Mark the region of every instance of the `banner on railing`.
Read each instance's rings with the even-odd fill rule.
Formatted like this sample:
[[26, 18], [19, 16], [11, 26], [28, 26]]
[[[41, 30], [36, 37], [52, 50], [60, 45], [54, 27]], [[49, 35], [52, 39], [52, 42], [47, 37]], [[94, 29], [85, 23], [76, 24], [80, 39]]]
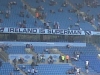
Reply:
[[92, 32], [90, 31], [74, 30], [60, 29], [39, 29], [35, 28], [37, 29], [33, 28], [2, 28], [4, 27], [0, 28], [0, 33], [20, 33], [33, 34], [52, 34], [65, 35], [92, 35]]
[[32, 56], [34, 55], [30, 54], [9, 54], [9, 60], [12, 62], [16, 57], [17, 62], [20, 58], [24, 59], [24, 63], [31, 63], [32, 61]]

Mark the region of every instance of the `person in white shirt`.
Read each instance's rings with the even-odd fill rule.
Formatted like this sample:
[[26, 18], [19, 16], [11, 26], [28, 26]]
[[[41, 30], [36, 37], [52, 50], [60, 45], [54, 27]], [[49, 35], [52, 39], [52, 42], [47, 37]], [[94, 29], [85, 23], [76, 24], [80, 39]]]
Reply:
[[32, 75], [34, 75], [35, 71], [35, 69], [33, 67], [31, 70]]
[[27, 72], [30, 73], [31, 72], [29, 68]]
[[76, 55], [77, 59], [79, 59], [80, 55], [78, 54]]
[[88, 66], [89, 66], [89, 62], [90, 61], [86, 60], [85, 65]]
[[76, 68], [76, 75], [79, 75], [80, 73], [80, 68]]
[[85, 64], [86, 73], [90, 72], [89, 71], [88, 69], [89, 65], [89, 61], [86, 61]]

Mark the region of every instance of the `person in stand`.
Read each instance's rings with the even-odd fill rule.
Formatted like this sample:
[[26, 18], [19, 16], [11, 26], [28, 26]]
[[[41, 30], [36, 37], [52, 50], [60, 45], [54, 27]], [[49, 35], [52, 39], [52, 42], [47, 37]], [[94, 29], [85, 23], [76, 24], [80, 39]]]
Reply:
[[34, 48], [32, 44], [30, 44], [30, 48], [33, 52], [34, 50]]
[[28, 19], [30, 17], [28, 13], [27, 12], [26, 16]]
[[3, 21], [1, 17], [0, 20], [0, 24], [4, 22]]
[[26, 20], [24, 18], [23, 20], [23, 24], [26, 24]]
[[89, 61], [87, 60], [85, 61], [85, 65], [86, 73], [88, 73], [89, 72], [88, 67], [89, 69]]
[[24, 11], [22, 11], [24, 10], [20, 11], [19, 15], [20, 17], [24, 17]]
[[63, 55], [61, 57], [63, 63], [65, 60], [65, 56]]
[[80, 54], [77, 54], [76, 57], [78, 61], [80, 57]]
[[74, 67], [67, 71], [67, 74], [75, 74], [76, 70], [76, 69], [75, 65]]
[[35, 73], [35, 69], [33, 67], [31, 70], [31, 74], [34, 75]]
[[39, 54], [37, 54], [36, 59], [36, 66], [38, 62], [39, 63], [40, 63], [40, 59]]
[[55, 11], [51, 9], [50, 12], [51, 13], [55, 13]]
[[14, 75], [11, 71], [10, 75]]
[[[36, 73], [38, 73], [38, 70], [34, 68], [31, 70], [32, 75], [34, 75]], [[32, 72], [33, 69], [33, 73]]]
[[40, 13], [36, 12], [36, 18], [39, 19], [39, 14]]
[[69, 60], [69, 55], [66, 55], [66, 61], [68, 64]]
[[31, 64], [32, 68], [33, 67], [35, 66], [35, 62], [33, 61]]
[[19, 63], [22, 64], [24, 63], [24, 58], [20, 57], [18, 60]]
[[51, 55], [48, 59], [48, 63], [51, 64], [53, 64], [54, 61], [52, 56]]
[[23, 5], [23, 7], [26, 11], [27, 8], [27, 5], [25, 5], [27, 4]]
[[71, 47], [68, 43], [67, 48], [71, 48]]
[[76, 68], [76, 75], [80, 75], [80, 68]]
[[2, 61], [0, 61], [0, 68], [2, 65]]
[[58, 12], [63, 12], [63, 10], [64, 9], [60, 8], [59, 7]]
[[62, 59], [60, 54], [59, 59], [59, 61], [62, 62]]
[[42, 63], [46, 62], [45, 61], [45, 58], [43, 53], [40, 57], [41, 64]]
[[17, 61], [16, 57], [13, 61], [14, 65], [16, 65]]
[[11, 11], [9, 10], [7, 10], [5, 16], [5, 18], [9, 18], [10, 16]]
[[35, 20], [34, 23], [35, 26], [37, 26], [37, 20]]

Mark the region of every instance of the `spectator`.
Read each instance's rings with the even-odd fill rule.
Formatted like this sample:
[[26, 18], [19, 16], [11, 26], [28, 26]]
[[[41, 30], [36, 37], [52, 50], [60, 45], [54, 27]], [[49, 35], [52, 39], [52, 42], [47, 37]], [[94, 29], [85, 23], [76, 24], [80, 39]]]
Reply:
[[79, 28], [79, 30], [82, 30], [82, 28]]
[[34, 48], [32, 44], [30, 44], [30, 48], [33, 52], [34, 50]]
[[30, 69], [29, 68], [27, 72], [30, 73], [31, 73]]
[[22, 23], [18, 26], [21, 28], [26, 28], [26, 25], [23, 23]]
[[56, 5], [58, 3], [56, 1], [52, 0], [50, 0], [50, 1], [49, 5], [52, 6]]
[[16, 67], [16, 71], [19, 71], [21, 69], [17, 68]]
[[30, 44], [26, 44], [26, 48], [30, 48]]
[[48, 61], [49, 64], [53, 64], [54, 61], [52, 56], [49, 56]]
[[45, 58], [43, 53], [40, 57], [41, 64], [42, 63], [46, 62], [45, 61]]
[[61, 62], [62, 61], [61, 54], [59, 57], [59, 61]]
[[44, 10], [43, 6], [38, 6], [36, 9], [39, 11], [44, 11]]
[[32, 60], [34, 61], [35, 60], [35, 56], [32, 56]]
[[50, 27], [49, 23], [46, 23], [46, 29], [50, 29]]
[[47, 13], [43, 12], [42, 13], [42, 18], [45, 19], [46, 19]]
[[37, 26], [37, 20], [35, 20], [34, 23], [35, 26]]
[[100, 19], [100, 14], [99, 15], [98, 13], [97, 18]]
[[39, 63], [40, 62], [40, 58], [38, 53], [36, 57], [37, 57], [37, 62], [35, 63]]
[[77, 57], [71, 57], [71, 61], [77, 61], [78, 60]]
[[76, 75], [80, 75], [80, 68], [76, 68]]
[[64, 9], [60, 8], [59, 7], [58, 12], [63, 12], [63, 10]]
[[19, 63], [22, 64], [24, 63], [24, 60], [21, 56], [18, 60]]
[[26, 20], [24, 18], [23, 23], [24, 24], [26, 24]]
[[22, 69], [25, 69], [27, 67], [24, 65], [23, 64]]
[[60, 26], [58, 21], [57, 23], [56, 21], [56, 24], [54, 21], [54, 29], [59, 29], [59, 25]]
[[85, 68], [88, 68], [89, 66], [89, 61], [87, 59], [85, 62]]
[[71, 69], [67, 71], [67, 74], [75, 74], [76, 70], [76, 67], [75, 67], [71, 68]]
[[15, 1], [13, 1], [13, 5], [17, 5], [17, 2]]
[[75, 24], [75, 26], [79, 26], [79, 22], [78, 20]]
[[54, 10], [50, 10], [50, 13], [55, 13], [55, 11]]
[[16, 57], [13, 61], [14, 65], [18, 64], [17, 63], [17, 61]]
[[31, 70], [32, 75], [36, 74], [35, 73], [35, 69], [33, 67]]
[[72, 28], [68, 27], [68, 31], [69, 30]]
[[32, 68], [33, 67], [36, 65], [34, 61], [31, 63]]
[[40, 16], [38, 12], [36, 12], [36, 18], [40, 19], [39, 18], [39, 16]]
[[24, 7], [22, 8], [27, 9], [27, 5], [26, 4], [22, 6]]
[[45, 2], [45, 0], [40, 0], [43, 2]]
[[17, 22], [17, 24], [19, 27], [22, 23], [21, 22]]
[[75, 58], [77, 55], [77, 51], [73, 51], [75, 52], [73, 54]]
[[7, 7], [9, 8], [7, 9], [11, 9], [12, 7], [11, 3], [9, 2]]
[[65, 56], [63, 55], [61, 57], [63, 63], [65, 60]]
[[36, 0], [36, 3], [39, 3], [39, 0]]
[[99, 20], [98, 25], [100, 28], [100, 22]]
[[86, 66], [85, 65], [86, 73], [90, 72], [89, 71], [88, 68], [90, 67]]
[[14, 75], [11, 71], [10, 75]]
[[0, 23], [3, 23], [3, 21], [0, 17]]
[[71, 48], [71, 47], [68, 43], [67, 48]]
[[14, 64], [14, 69], [15, 71], [19, 71], [19, 68], [15, 65]]
[[44, 52], [48, 52], [49, 50], [50, 49], [45, 49]]
[[66, 7], [68, 5], [67, 1], [64, 1], [62, 5], [62, 7]]
[[69, 60], [69, 55], [66, 55], [66, 61], [68, 64]]
[[7, 10], [5, 16], [5, 18], [9, 18], [10, 16], [11, 11], [9, 10]]
[[20, 11], [19, 15], [20, 17], [24, 17], [24, 11], [22, 11], [24, 10]]
[[78, 61], [80, 57], [80, 54], [77, 54], [76, 57]]
[[67, 74], [75, 74], [73, 70], [68, 70]]
[[30, 17], [29, 14], [26, 14], [26, 17], [29, 18]]
[[75, 9], [69, 9], [68, 12], [70, 13], [74, 13], [78, 11]]
[[3, 14], [5, 12], [1, 11], [0, 10], [0, 14]]
[[2, 65], [2, 61], [0, 61], [0, 68]]

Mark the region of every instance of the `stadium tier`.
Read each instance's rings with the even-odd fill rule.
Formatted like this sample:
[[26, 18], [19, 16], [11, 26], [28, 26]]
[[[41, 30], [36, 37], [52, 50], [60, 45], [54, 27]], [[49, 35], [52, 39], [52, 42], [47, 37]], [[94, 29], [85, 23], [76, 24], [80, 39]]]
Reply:
[[[0, 12], [1, 12], [0, 14], [1, 18], [0, 16], [1, 23], [0, 21], [1, 27], [9, 27], [26, 28], [41, 28], [46, 29], [44, 28], [49, 29], [47, 28], [54, 29], [62, 29], [81, 30], [79, 29], [84, 30], [98, 30], [91, 25], [92, 18], [88, 21], [86, 18], [85, 21], [81, 18], [85, 17], [79, 13], [78, 10], [73, 8], [73, 7], [70, 3], [65, 0], [61, 1], [62, 0], [52, 1], [46, 0], [45, 2], [39, 1], [40, 2], [36, 2], [36, 0], [18, 0], [12, 1], [6, 0], [0, 3], [1, 5]], [[37, 11], [39, 14], [42, 18], [41, 20], [41, 18], [37, 19], [35, 15], [36, 13]], [[90, 17], [88, 16], [84, 18]], [[65, 6], [62, 5], [65, 4]], [[84, 12], [86, 11], [81, 11]], [[45, 24], [46, 22], [46, 26]], [[98, 8], [97, 9], [98, 11]], [[80, 16], [77, 16], [78, 15]], [[96, 25], [97, 27], [97, 24]]]
[[99, 11], [100, 5], [100, 0], [0, 0], [0, 75], [100, 75], [100, 15]]

